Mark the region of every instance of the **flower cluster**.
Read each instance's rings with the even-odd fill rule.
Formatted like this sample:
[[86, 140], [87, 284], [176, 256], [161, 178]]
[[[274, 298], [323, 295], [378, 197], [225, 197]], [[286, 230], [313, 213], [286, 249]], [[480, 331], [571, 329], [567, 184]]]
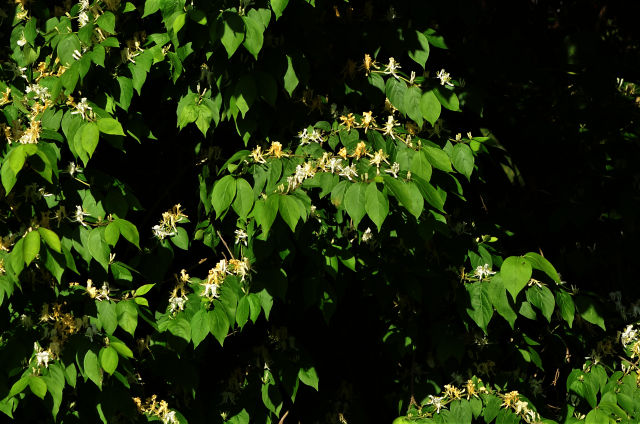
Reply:
[[491, 275], [493, 275], [497, 272], [492, 271], [488, 264], [485, 264], [481, 266], [477, 266], [475, 270], [474, 271], [474, 276], [476, 276], [479, 280], [483, 280]]
[[179, 422], [175, 411], [169, 410], [168, 403], [164, 400], [157, 401], [157, 395], [154, 394], [143, 402], [139, 397], [134, 397], [133, 400], [137, 407], [140, 413], [154, 416], [162, 420], [163, 424], [178, 424]]
[[635, 329], [633, 325], [628, 325], [622, 333], [620, 337], [623, 347], [630, 350], [630, 354], [631, 358], [640, 357], [640, 334], [639, 330]]
[[161, 222], [159, 224], [152, 227], [153, 233], [158, 239], [162, 240], [166, 237], [173, 236], [177, 234], [177, 229], [176, 224], [182, 222], [188, 218], [181, 210], [181, 205], [177, 204], [169, 211], [163, 213]]

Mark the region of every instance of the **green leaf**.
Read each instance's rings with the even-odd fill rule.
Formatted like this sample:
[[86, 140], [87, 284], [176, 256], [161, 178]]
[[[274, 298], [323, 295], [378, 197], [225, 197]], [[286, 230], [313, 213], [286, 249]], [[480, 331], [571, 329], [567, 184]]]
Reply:
[[250, 305], [248, 296], [243, 296], [238, 303], [236, 314], [236, 321], [241, 329], [244, 327], [249, 318], [250, 310]]
[[191, 339], [191, 332], [190, 323], [186, 319], [181, 317], [176, 317], [178, 318], [171, 319], [167, 328], [170, 333], [177, 337], [184, 339], [188, 343]]
[[531, 266], [528, 261], [522, 257], [515, 257], [513, 256], [506, 259], [503, 263], [500, 272], [504, 286], [509, 292], [513, 298], [514, 302], [519, 292], [526, 286], [530, 279], [532, 272]]
[[188, 250], [189, 246], [189, 237], [187, 231], [182, 227], [177, 227], [175, 235], [170, 237], [170, 239], [175, 246], [183, 250]]
[[244, 22], [246, 31], [243, 45], [254, 57], [257, 61], [258, 54], [262, 48], [264, 40], [263, 31], [264, 33], [265, 28], [262, 24], [262, 22], [257, 20], [259, 16], [250, 14], [249, 16], [243, 16], [242, 18]]
[[102, 301], [96, 301], [96, 305], [98, 313], [98, 319], [104, 331], [110, 336], [116, 329], [118, 324], [116, 308], [116, 304], [111, 301], [104, 300]]
[[529, 302], [534, 306], [541, 310], [544, 317], [550, 322], [553, 312], [555, 305], [555, 300], [553, 295], [551, 291], [545, 286], [532, 285], [526, 292], [526, 297]]
[[208, 312], [209, 326], [211, 332], [213, 336], [217, 339], [221, 346], [223, 345], [224, 341], [229, 329], [229, 322], [228, 317], [226, 313], [221, 306], [220, 307], [216, 307], [212, 310]]
[[253, 214], [256, 220], [256, 222], [262, 229], [265, 234], [268, 233], [277, 215], [279, 203], [278, 196], [280, 195], [271, 195], [264, 199], [258, 199], [255, 203]]
[[99, 358], [102, 369], [111, 375], [115, 372], [119, 361], [118, 353], [113, 347], [108, 346], [101, 349], [99, 353]]
[[426, 201], [434, 208], [439, 211], [444, 212], [444, 206], [445, 200], [441, 196], [436, 188], [429, 183], [424, 181], [419, 177], [415, 177], [414, 181], [420, 192]]
[[227, 52], [229, 58], [232, 56], [243, 41], [245, 36], [245, 32], [244, 23], [241, 17], [237, 13], [227, 12], [222, 13], [222, 33], [220, 39]]
[[393, 106], [395, 106], [401, 113], [406, 114], [404, 106], [404, 98], [407, 91], [407, 87], [404, 81], [401, 81], [395, 78], [391, 77], [387, 79], [385, 86], [385, 92], [387, 97]]
[[111, 11], [106, 11], [100, 15], [96, 22], [99, 27], [107, 32], [112, 34], [115, 33], [115, 16]]
[[292, 232], [295, 232], [295, 228], [299, 219], [301, 218], [300, 211], [298, 204], [296, 200], [293, 196], [285, 195], [279, 195], [279, 204], [278, 208], [280, 215], [290, 228]]
[[299, 80], [294, 69], [292, 59], [288, 54], [287, 57], [287, 69], [284, 76], [284, 86], [287, 93], [291, 96], [293, 92], [298, 85], [299, 84]]
[[254, 201], [254, 195], [253, 190], [251, 186], [245, 179], [240, 178], [236, 180], [236, 195], [235, 199], [233, 203], [233, 208], [239, 216], [239, 217], [244, 219], [249, 213], [253, 207]]
[[81, 51], [82, 49], [80, 41], [75, 34], [68, 34], [57, 44], [57, 53], [60, 60], [62, 64], [68, 66], [76, 62], [76, 60], [73, 56], [75, 51]]
[[409, 57], [417, 63], [424, 69], [428, 58], [430, 49], [427, 37], [422, 33], [416, 30], [417, 41], [420, 46], [408, 52]]
[[122, 126], [116, 119], [110, 118], [101, 118], [97, 120], [97, 126], [100, 132], [105, 134], [125, 136]]
[[61, 254], [61, 244], [58, 235], [54, 232], [46, 228], [42, 227], [38, 227], [38, 231], [42, 240], [44, 240], [47, 245], [54, 251]]
[[86, 247], [93, 258], [107, 271], [109, 263], [109, 256], [110, 252], [107, 244], [103, 239], [100, 228], [93, 228], [89, 233]]
[[110, 337], [110, 346], [117, 351], [118, 354], [126, 358], [133, 358], [133, 353], [131, 349], [122, 342], [115, 340], [115, 338], [114, 337]]
[[532, 268], [542, 271], [548, 276], [555, 282], [559, 284], [561, 281], [559, 276], [557, 272], [551, 263], [545, 258], [539, 254], [534, 252], [529, 252], [524, 255], [525, 259], [531, 264]]
[[411, 161], [410, 170], [414, 176], [417, 176], [421, 178], [426, 182], [429, 182], [432, 174], [432, 167], [426, 154], [424, 150], [420, 150], [414, 154]]
[[132, 300], [123, 300], [119, 302], [118, 301], [116, 309], [118, 324], [123, 330], [127, 332], [133, 336], [135, 329], [137, 326], [138, 316], [138, 312], [136, 303]]
[[99, 138], [99, 130], [97, 125], [93, 122], [89, 122], [82, 126], [81, 130], [77, 134], [76, 132], [76, 137], [81, 136], [81, 141], [82, 147], [87, 153], [89, 158], [91, 158], [98, 144]]
[[461, 399], [463, 400], [456, 400], [451, 403], [449, 408], [451, 413], [449, 415], [449, 422], [460, 424], [471, 424], [472, 420], [472, 413], [470, 404], [467, 400]]
[[84, 372], [88, 378], [96, 384], [101, 391], [102, 389], [102, 370], [98, 362], [98, 358], [96, 354], [91, 350], [86, 352], [83, 363]]
[[155, 13], [160, 9], [161, 0], [146, 0], [145, 3], [142, 18]]
[[379, 232], [382, 225], [389, 212], [389, 203], [386, 196], [378, 190], [375, 183], [370, 183], [367, 187], [365, 193], [365, 209], [367, 214], [377, 227]]
[[209, 324], [209, 320], [207, 314], [207, 312], [203, 310], [198, 310], [193, 316], [190, 323], [191, 329], [191, 339], [193, 343], [195, 349], [202, 342], [210, 331]]
[[433, 91], [438, 100], [441, 104], [443, 106], [447, 109], [454, 111], [459, 111], [459, 101], [457, 95], [453, 91], [440, 86], [437, 86]]
[[587, 415], [585, 420], [585, 424], [609, 424], [609, 414], [597, 408], [590, 411]]
[[366, 213], [365, 206], [366, 201], [365, 198], [366, 185], [363, 183], [352, 183], [345, 192], [344, 205], [347, 212], [353, 221], [354, 228], [357, 228], [359, 223]]
[[398, 200], [411, 214], [417, 218], [421, 215], [424, 207], [424, 200], [422, 195], [414, 182], [403, 182], [389, 176], [384, 176], [383, 178], [386, 186], [387, 186]]
[[235, 88], [234, 96], [236, 101], [236, 105], [244, 118], [250, 107], [253, 103], [257, 95], [257, 90], [255, 80], [249, 75], [243, 75], [239, 80]]
[[561, 316], [568, 324], [571, 329], [572, 325], [575, 315], [575, 305], [572, 296], [568, 293], [562, 290], [558, 290], [556, 293], [556, 302], [559, 308]]
[[27, 267], [34, 260], [40, 251], [40, 235], [38, 231], [31, 231], [24, 237], [23, 250], [23, 255], [24, 261]]
[[466, 309], [467, 313], [480, 328], [487, 334], [487, 327], [493, 315], [493, 307], [489, 295], [489, 282], [478, 282], [476, 283], [466, 284], [465, 287], [469, 295], [471, 307]]
[[104, 236], [105, 236], [105, 240], [109, 245], [114, 246], [115, 246], [119, 238], [120, 234], [118, 226], [115, 222], [111, 222], [105, 227], [105, 231]]
[[18, 394], [23, 392], [29, 384], [29, 382], [30, 376], [25, 376], [20, 379], [13, 384], [11, 388], [7, 397], [12, 397]]
[[469, 180], [472, 172], [474, 168], [474, 158], [473, 153], [470, 147], [466, 144], [462, 143], [457, 143], [453, 148], [452, 154], [452, 158], [453, 166]]
[[318, 385], [319, 379], [316, 371], [314, 367], [309, 367], [305, 368], [303, 367], [299, 369], [298, 376], [299, 380], [306, 385], [315, 388], [317, 392], [319, 389]]
[[506, 294], [506, 290], [502, 281], [502, 278], [500, 274], [496, 274], [491, 280], [489, 284], [489, 288], [488, 292], [489, 298], [499, 315], [500, 315], [508, 322], [512, 329], [514, 328], [514, 324], [517, 317], [515, 312], [510, 305]]
[[176, 109], [177, 117], [177, 125], [180, 130], [190, 123], [196, 121], [199, 116], [200, 111], [197, 104], [198, 98], [198, 94], [190, 92], [186, 95], [182, 97], [178, 103], [177, 110]]
[[117, 224], [120, 234], [128, 241], [140, 249], [139, 242], [139, 234], [136, 226], [130, 222], [126, 220], [122, 219], [116, 219], [114, 222]]
[[419, 127], [422, 127], [423, 121], [423, 117], [421, 109], [421, 103], [422, 91], [416, 86], [410, 86], [406, 91], [404, 97], [404, 110], [408, 117], [417, 123]]
[[45, 382], [42, 377], [36, 376], [31, 376], [28, 381], [29, 386], [33, 394], [40, 398], [40, 399], [44, 399], [47, 391], [47, 386]]
[[453, 172], [450, 159], [447, 153], [444, 151], [442, 149], [430, 146], [424, 146], [423, 151], [432, 166], [443, 171], [448, 172]]
[[606, 331], [605, 322], [603, 317], [598, 307], [595, 299], [589, 297], [583, 296], [577, 296], [575, 300], [576, 305], [581, 317], [588, 322], [597, 325]]
[[222, 214], [226, 211], [231, 204], [236, 194], [236, 180], [230, 175], [226, 175], [215, 183], [212, 193], [212, 205], [215, 209], [217, 218], [220, 218]]
[[252, 293], [248, 295], [250, 310], [250, 317], [251, 321], [255, 323], [257, 320], [259, 316], [261, 309], [261, 301], [260, 296], [255, 293]]
[[135, 292], [135, 296], [142, 296], [149, 292], [154, 285], [155, 287], [155, 283], [150, 283], [152, 284], [146, 284], [139, 287]]
[[131, 103], [133, 95], [133, 86], [132, 79], [127, 77], [119, 76], [117, 79], [119, 85], [120, 91], [118, 104], [123, 110], [127, 111]]
[[270, 3], [276, 19], [277, 20], [281, 17], [283, 12], [287, 5], [289, 1], [290, 0], [271, 0]]

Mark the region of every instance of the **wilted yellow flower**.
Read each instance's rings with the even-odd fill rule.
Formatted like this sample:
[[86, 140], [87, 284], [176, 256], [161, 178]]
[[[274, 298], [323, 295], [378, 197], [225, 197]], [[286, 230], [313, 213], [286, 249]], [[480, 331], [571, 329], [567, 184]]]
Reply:
[[271, 155], [277, 158], [280, 158], [284, 156], [288, 156], [282, 151], [282, 145], [280, 142], [274, 141], [271, 145], [269, 150], [265, 154]]
[[444, 394], [451, 399], [456, 400], [456, 399], [460, 399], [462, 396], [462, 390], [461, 390], [454, 386], [450, 385], [445, 385], [444, 387], [445, 389]]
[[360, 141], [357, 145], [354, 154], [350, 156], [358, 159], [362, 158], [361, 157], [366, 155], [367, 151], [366, 145], [364, 141]]
[[375, 60], [368, 54], [365, 54], [363, 64], [360, 69], [364, 69], [366, 75], [369, 75], [372, 69], [379, 69], [379, 67]]
[[344, 159], [348, 158], [347, 157], [347, 151], [345, 147], [342, 147], [337, 154]]
[[375, 126], [375, 119], [372, 115], [371, 111], [367, 112], [363, 112], [363, 119], [362, 124], [365, 129], [365, 134], [370, 126]]
[[342, 125], [346, 126], [347, 130], [349, 130], [354, 127], [355, 123], [355, 118], [352, 113], [350, 113], [346, 116], [343, 115], [339, 117], [342, 122]]

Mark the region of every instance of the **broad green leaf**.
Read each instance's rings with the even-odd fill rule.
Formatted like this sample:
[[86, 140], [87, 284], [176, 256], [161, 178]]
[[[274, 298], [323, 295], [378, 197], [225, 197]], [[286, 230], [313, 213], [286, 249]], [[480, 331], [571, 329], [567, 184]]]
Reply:
[[91, 255], [106, 271], [108, 268], [109, 260], [109, 256], [110, 252], [107, 243], [103, 239], [100, 228], [95, 228], [90, 230], [88, 238], [86, 247]]
[[153, 14], [159, 10], [160, 10], [161, 0], [146, 0], [144, 6], [144, 8], [142, 18], [143, 18], [149, 15]]
[[365, 206], [365, 197], [366, 185], [363, 183], [352, 183], [346, 191], [344, 199], [344, 205], [346, 210], [353, 222], [354, 228], [357, 228], [359, 223], [366, 213]]
[[60, 60], [63, 65], [68, 66], [76, 62], [76, 60], [74, 57], [74, 52], [83, 50], [82, 49], [80, 41], [75, 34], [66, 34], [63, 38], [57, 45], [57, 53]]
[[[140, 249], [139, 242], [139, 234], [136, 226], [130, 222], [126, 220], [122, 219], [118, 219], [114, 222], [118, 225], [119, 232], [125, 239]], [[106, 233], [105, 236], [106, 239]]]
[[277, 215], [279, 203], [278, 196], [280, 195], [271, 195], [264, 199], [258, 199], [255, 203], [253, 214], [256, 220], [256, 223], [261, 226], [264, 233], [267, 234]]
[[572, 296], [568, 293], [562, 290], [558, 290], [556, 293], [556, 302], [559, 308], [561, 316], [568, 324], [571, 329], [572, 325], [575, 315], [575, 305]]
[[432, 174], [432, 167], [426, 154], [424, 150], [420, 150], [414, 154], [411, 161], [410, 170], [414, 176], [417, 176], [421, 178], [426, 182], [429, 182]]
[[512, 329], [514, 328], [514, 324], [517, 316], [509, 303], [505, 288], [500, 274], [496, 274], [491, 280], [489, 284], [489, 288], [488, 292], [489, 298], [499, 315], [500, 315], [508, 322]]
[[110, 375], [114, 373], [117, 367], [119, 360], [118, 354], [114, 348], [108, 346], [101, 349], [99, 353], [99, 358], [102, 369]]
[[448, 172], [453, 172], [451, 165], [451, 161], [447, 153], [443, 150], [435, 147], [429, 146], [424, 146], [423, 151], [432, 166], [443, 171]]
[[449, 418], [450, 422], [454, 422], [457, 424], [471, 424], [472, 420], [472, 413], [470, 403], [464, 399], [460, 399], [452, 402], [449, 407], [450, 411]]
[[40, 235], [38, 231], [31, 231], [24, 237], [23, 250], [23, 255], [24, 261], [27, 266], [34, 260], [40, 251]]
[[256, 20], [259, 16], [250, 14], [249, 16], [243, 16], [242, 18], [244, 22], [246, 31], [243, 45], [254, 57], [257, 61], [258, 54], [262, 48], [264, 40], [263, 31], [264, 33], [265, 27], [261, 24], [263, 23]]
[[207, 316], [207, 312], [204, 310], [198, 310], [193, 316], [190, 323], [191, 329], [191, 339], [193, 343], [195, 349], [202, 342], [210, 331], [209, 324], [209, 320]]
[[133, 300], [123, 300], [119, 302], [118, 301], [116, 309], [118, 324], [123, 330], [127, 332], [133, 336], [135, 329], [137, 326], [138, 316], [138, 312], [136, 304]]
[[88, 378], [96, 384], [101, 391], [102, 389], [102, 370], [99, 364], [97, 355], [91, 350], [88, 350], [85, 355], [83, 363], [84, 372]]
[[472, 172], [474, 168], [474, 158], [473, 153], [470, 147], [463, 143], [457, 143], [453, 148], [452, 154], [452, 158], [453, 166], [469, 180]]
[[417, 218], [421, 215], [424, 207], [424, 200], [422, 195], [414, 182], [403, 182], [389, 176], [384, 176], [383, 178], [386, 186], [387, 186], [398, 200], [411, 214]]
[[101, 118], [97, 120], [97, 126], [100, 132], [106, 134], [115, 135], [119, 135], [123, 136], [125, 135], [122, 127], [120, 123], [116, 120], [112, 118]]
[[222, 15], [222, 20], [221, 25], [222, 25], [220, 41], [221, 41], [227, 52], [229, 58], [232, 56], [243, 41], [245, 36], [245, 32], [244, 23], [241, 17], [237, 13], [229, 12], [224, 12]]
[[115, 16], [112, 12], [108, 11], [104, 11], [97, 19], [96, 24], [102, 29], [111, 34], [115, 33]]
[[597, 325], [606, 331], [605, 322], [601, 312], [598, 307], [595, 299], [589, 297], [583, 296], [576, 296], [575, 301], [576, 305], [581, 317], [588, 322]]
[[317, 392], [319, 389], [318, 384], [319, 382], [319, 378], [316, 371], [314, 367], [304, 367], [299, 369], [298, 376], [299, 380], [303, 383], [309, 386], [315, 388]]
[[109, 245], [114, 246], [115, 246], [119, 238], [120, 234], [118, 226], [115, 222], [110, 222], [105, 228], [105, 234], [104, 232], [105, 240]]
[[[98, 146], [98, 142], [100, 138], [100, 132], [97, 125], [93, 122], [88, 122], [82, 126], [82, 129], [78, 132], [81, 138], [82, 147], [89, 157], [93, 156], [93, 152], [95, 151]], [[77, 133], [75, 137], [78, 137]]]
[[47, 385], [47, 388], [53, 400], [53, 404], [51, 410], [54, 420], [59, 410], [62, 400], [62, 395], [65, 384], [65, 380], [64, 369], [60, 363], [52, 363], [48, 369], [48, 374], [42, 376]]
[[290, 228], [292, 232], [295, 232], [295, 228], [299, 219], [301, 218], [300, 212], [297, 201], [293, 196], [287, 195], [279, 195], [279, 204], [278, 208], [280, 215]]
[[47, 386], [45, 382], [42, 377], [36, 376], [31, 376], [28, 381], [29, 386], [33, 394], [40, 398], [40, 399], [44, 399], [47, 391]]
[[293, 92], [298, 85], [299, 84], [299, 80], [294, 69], [292, 59], [288, 54], [287, 57], [287, 69], [284, 76], [284, 86], [287, 93], [291, 96]]
[[587, 415], [585, 419], [585, 424], [609, 424], [609, 414], [597, 408], [590, 411]]
[[77, 377], [77, 371], [76, 366], [73, 362], [66, 367], [64, 371], [65, 379], [68, 384], [69, 385], [74, 388], [76, 387]]
[[253, 207], [254, 201], [254, 195], [253, 190], [251, 186], [245, 179], [240, 178], [236, 180], [236, 196], [232, 206], [235, 211], [239, 216], [241, 218], [245, 218], [249, 213]]
[[493, 307], [489, 295], [489, 282], [478, 282], [476, 283], [466, 284], [465, 287], [469, 295], [471, 308], [466, 309], [467, 313], [480, 328], [486, 333], [487, 331], [487, 327], [493, 315]]
[[248, 296], [243, 296], [238, 303], [236, 314], [236, 321], [239, 327], [242, 329], [248, 320], [250, 312], [250, 305]]
[[428, 58], [430, 49], [428, 39], [422, 32], [416, 31], [417, 41], [419, 46], [416, 46], [416, 48], [408, 52], [409, 57], [417, 63], [424, 69]]
[[170, 239], [175, 246], [183, 250], [188, 250], [189, 246], [189, 236], [186, 230], [182, 227], [177, 227], [176, 232]]
[[534, 269], [540, 270], [544, 272], [551, 278], [554, 282], [559, 283], [561, 282], [560, 278], [557, 272], [551, 263], [545, 258], [539, 254], [534, 252], [527, 252], [524, 256]]
[[209, 328], [212, 334], [220, 344], [222, 346], [223, 344], [229, 329], [229, 322], [227, 314], [224, 311], [222, 307], [214, 307], [214, 309], [208, 312]]
[[184, 339], [188, 343], [191, 339], [191, 330], [190, 323], [186, 319], [181, 317], [178, 317], [170, 320], [169, 324], [167, 328], [170, 333], [175, 336]]
[[261, 309], [261, 300], [259, 296], [255, 293], [252, 293], [248, 295], [249, 304], [250, 308], [250, 317], [251, 321], [255, 323], [257, 320], [259, 316]]
[[115, 349], [118, 354], [126, 358], [133, 358], [133, 353], [131, 349], [122, 342], [121, 341], [117, 341], [114, 337], [110, 337], [110, 342], [109, 346], [110, 346], [114, 349]]
[[386, 196], [378, 190], [375, 183], [370, 183], [367, 187], [365, 193], [365, 209], [367, 214], [377, 227], [379, 232], [382, 225], [389, 212], [389, 203]]
[[38, 231], [42, 240], [44, 240], [47, 245], [54, 251], [61, 254], [61, 244], [58, 235], [54, 232], [46, 228], [42, 227], [38, 227]]
[[500, 272], [504, 286], [509, 291], [515, 303], [518, 293], [526, 286], [530, 279], [532, 271], [531, 266], [523, 257], [517, 257], [513, 256], [507, 258], [503, 263]]
[[555, 305], [555, 300], [553, 295], [551, 291], [545, 286], [534, 285], [526, 290], [526, 297], [529, 302], [534, 306], [541, 310], [544, 317], [550, 322], [553, 312]]
[[281, 17], [284, 10], [287, 6], [289, 0], [271, 0], [270, 3], [276, 19], [277, 20]]
[[29, 379], [32, 377], [28, 376], [25, 376], [20, 379], [14, 383], [9, 391], [7, 398], [8, 397], [12, 397], [18, 394], [23, 392], [29, 384]]
[[215, 209], [217, 218], [220, 218], [222, 214], [226, 211], [231, 204], [236, 194], [236, 180], [230, 175], [226, 175], [215, 183], [212, 193], [212, 205]]
[[149, 292], [153, 287], [155, 284], [156, 283], [152, 283], [150, 284], [146, 284], [139, 287], [135, 292], [135, 296], [142, 296]]
[[414, 177], [414, 181], [420, 192], [426, 201], [434, 208], [439, 211], [444, 212], [444, 206], [445, 200], [441, 196], [437, 189], [429, 183], [424, 181], [419, 177]]
[[187, 125], [197, 120], [199, 116], [200, 110], [198, 106], [198, 94], [189, 92], [188, 94], [184, 96], [179, 100], [178, 105], [176, 110], [177, 118], [177, 125], [179, 129], [183, 128]]
[[410, 86], [406, 91], [404, 95], [404, 110], [408, 117], [417, 123], [419, 127], [422, 127], [423, 121], [423, 116], [421, 110], [421, 102], [422, 92], [419, 87], [415, 86]]
[[243, 75], [239, 80], [235, 88], [234, 96], [237, 108], [238, 108], [244, 118], [249, 109], [253, 103], [257, 95], [257, 87], [254, 78], [249, 75]]
[[457, 95], [453, 91], [437, 85], [433, 92], [442, 106], [443, 106], [447, 109], [454, 111], [459, 111], [459, 101]]
[[118, 324], [116, 305], [114, 302], [107, 300], [101, 301], [96, 301], [96, 305], [98, 313], [98, 319], [104, 331], [110, 336], [116, 329]]
[[392, 77], [387, 79], [385, 86], [385, 92], [387, 97], [393, 106], [395, 106], [401, 113], [406, 114], [404, 99], [407, 91], [407, 87], [405, 82]]

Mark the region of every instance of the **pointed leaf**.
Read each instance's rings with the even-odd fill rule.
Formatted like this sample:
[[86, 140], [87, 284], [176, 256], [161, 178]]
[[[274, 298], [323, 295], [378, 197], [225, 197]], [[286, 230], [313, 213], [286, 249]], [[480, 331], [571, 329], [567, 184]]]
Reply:
[[365, 195], [366, 185], [363, 183], [352, 183], [345, 193], [344, 202], [345, 209], [353, 221], [354, 228], [357, 228], [359, 223], [366, 213], [365, 206]]
[[509, 291], [515, 303], [517, 295], [527, 284], [531, 278], [532, 270], [531, 266], [527, 260], [522, 257], [517, 257], [513, 256], [507, 258], [503, 263], [500, 272], [504, 286]]
[[382, 225], [389, 212], [389, 203], [386, 196], [378, 190], [375, 183], [370, 183], [367, 187], [365, 193], [365, 209], [367, 214], [377, 227], [379, 232]]

